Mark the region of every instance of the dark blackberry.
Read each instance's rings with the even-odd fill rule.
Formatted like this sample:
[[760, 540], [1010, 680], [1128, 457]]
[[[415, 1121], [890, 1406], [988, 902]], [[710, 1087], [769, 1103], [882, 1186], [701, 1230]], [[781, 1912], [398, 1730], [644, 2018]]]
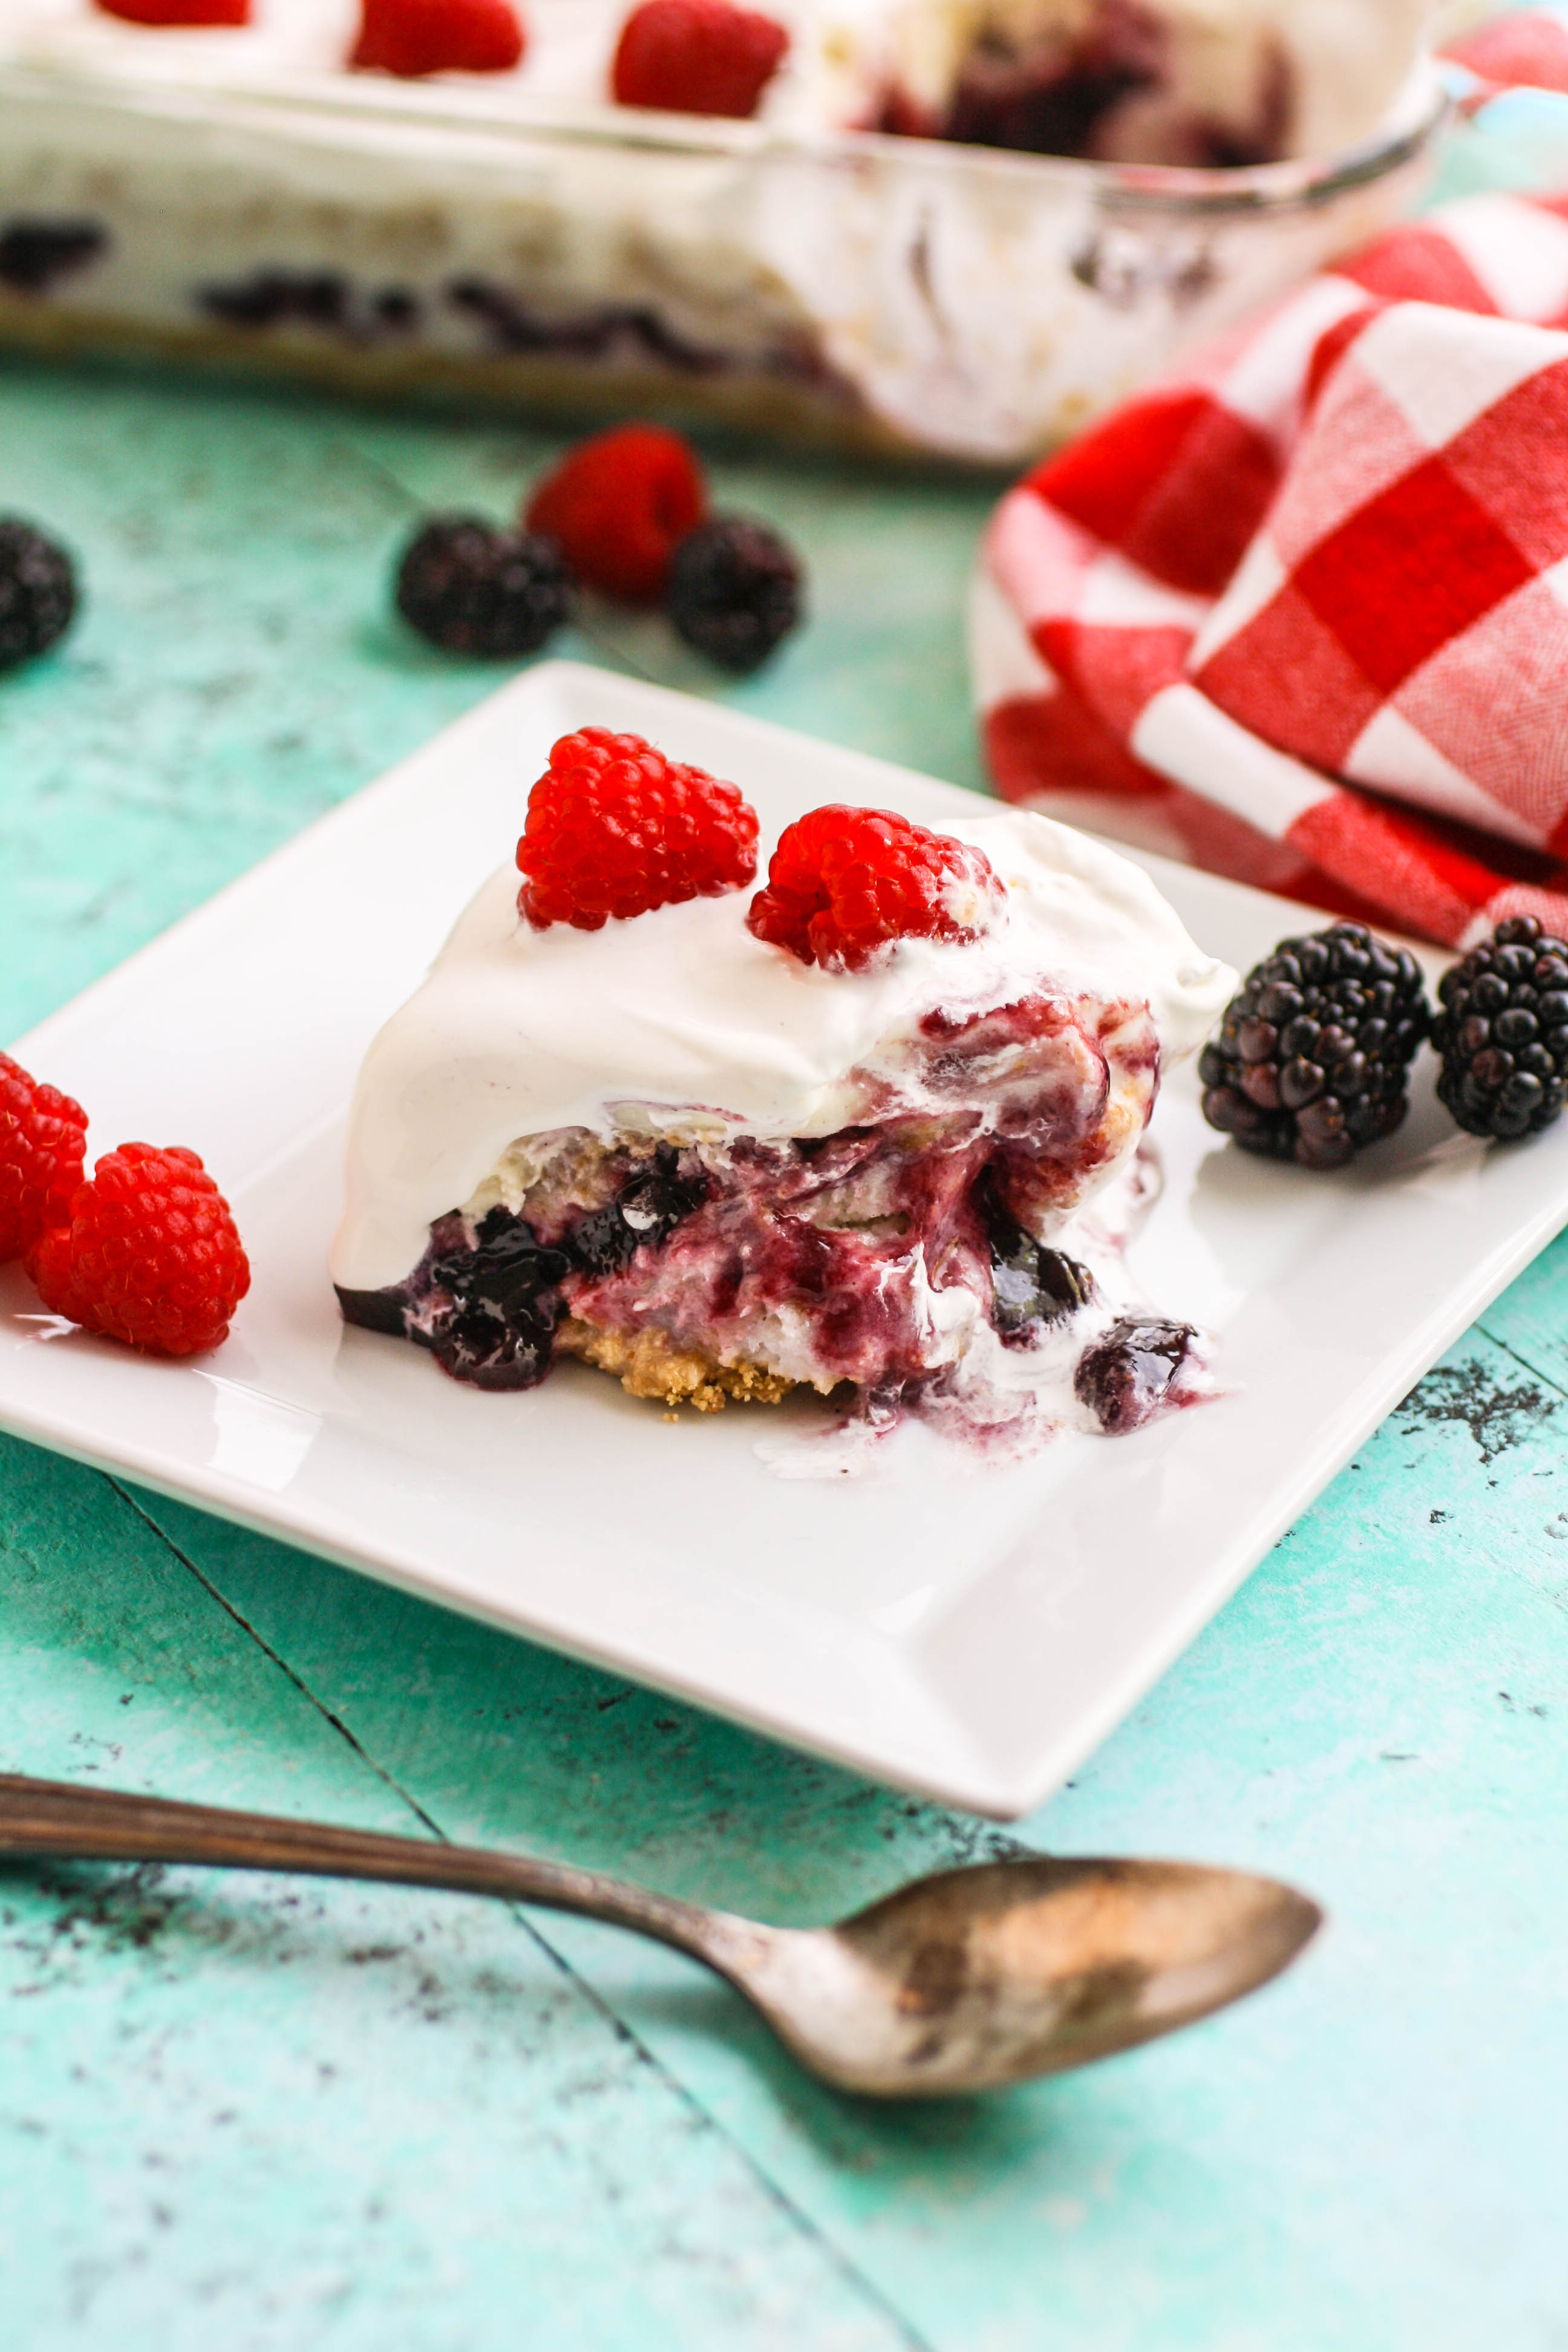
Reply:
[[677, 1150], [666, 1141], [657, 1145], [652, 1161], [633, 1175], [612, 1203], [584, 1217], [563, 1239], [562, 1244], [576, 1267], [595, 1277], [623, 1269], [644, 1242], [660, 1247], [673, 1229], [707, 1198], [708, 1185], [701, 1174], [681, 1175]]
[[1360, 1149], [1390, 1135], [1406, 1116], [1408, 1066], [1428, 1028], [1429, 1013], [1419, 968], [1408, 951], [1386, 947], [1361, 924], [1346, 922], [1306, 938], [1287, 939], [1252, 971], [1225, 1013], [1217, 1041], [1205, 1047], [1199, 1065], [1205, 1119], [1252, 1153], [1324, 1170], [1343, 1165]]
[[1078, 1399], [1094, 1412], [1107, 1434], [1124, 1434], [1142, 1425], [1161, 1408], [1174, 1380], [1190, 1357], [1196, 1335], [1191, 1327], [1161, 1318], [1133, 1315], [1118, 1320], [1105, 1338], [1085, 1351], [1076, 1369], [1074, 1386]]
[[401, 556], [395, 597], [400, 613], [425, 638], [449, 652], [493, 658], [513, 657], [537, 650], [567, 618], [572, 581], [555, 541], [541, 535], [516, 532], [471, 515], [451, 514], [436, 517], [422, 527]]
[[768, 527], [742, 516], [710, 516], [679, 541], [671, 558], [665, 593], [668, 614], [679, 635], [724, 668], [742, 674], [756, 668], [795, 625], [801, 614], [802, 566], [786, 542]]
[[74, 615], [78, 596], [73, 564], [64, 549], [16, 517], [0, 517], [0, 672], [46, 651], [64, 634]]
[[1509, 1140], [1539, 1131], [1557, 1119], [1568, 1097], [1568, 943], [1545, 932], [1540, 920], [1529, 916], [1500, 923], [1489, 940], [1445, 973], [1438, 986], [1439, 1008], [1432, 1025], [1432, 1041], [1443, 1058], [1436, 1092], [1458, 1125], [1471, 1133]]
[[990, 1251], [994, 1286], [993, 1323], [1005, 1344], [1030, 1345], [1042, 1326], [1058, 1321], [1093, 1301], [1097, 1287], [1087, 1267], [1026, 1235], [1002, 1201], [992, 1170], [986, 1169], [975, 1184], [974, 1196]]
[[476, 1245], [433, 1257], [428, 1266], [428, 1280], [444, 1297], [425, 1335], [443, 1370], [471, 1384], [494, 1391], [534, 1386], [549, 1370], [554, 1329], [561, 1307], [560, 1286], [572, 1268], [563, 1251], [541, 1245], [528, 1223], [499, 1206], [489, 1213], [478, 1229]]

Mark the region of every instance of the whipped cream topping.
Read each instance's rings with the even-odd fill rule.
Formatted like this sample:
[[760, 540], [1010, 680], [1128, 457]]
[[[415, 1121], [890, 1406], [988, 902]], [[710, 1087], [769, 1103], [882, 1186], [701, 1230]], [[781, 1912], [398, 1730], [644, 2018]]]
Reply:
[[823, 1136], [886, 1112], [889, 1093], [917, 1109], [920, 1024], [932, 1012], [964, 1017], [1032, 993], [1149, 1008], [1165, 1062], [1181, 1059], [1200, 1043], [1236, 984], [1231, 969], [1201, 952], [1142, 869], [1089, 837], [1033, 814], [1008, 811], [952, 819], [944, 830], [984, 851], [1004, 885], [1004, 902], [984, 935], [969, 943], [903, 940], [867, 971], [829, 973], [754, 938], [745, 927], [750, 889], [671, 906], [590, 932], [562, 925], [536, 931], [517, 914], [518, 874], [509, 866], [490, 877], [463, 914], [423, 986], [374, 1040], [359, 1076], [349, 1122], [345, 1212], [331, 1254], [332, 1278], [346, 1289], [374, 1289], [403, 1280], [419, 1258], [434, 1220], [469, 1201], [518, 1140], [576, 1127], [605, 1138], [640, 1133], [778, 1139]]

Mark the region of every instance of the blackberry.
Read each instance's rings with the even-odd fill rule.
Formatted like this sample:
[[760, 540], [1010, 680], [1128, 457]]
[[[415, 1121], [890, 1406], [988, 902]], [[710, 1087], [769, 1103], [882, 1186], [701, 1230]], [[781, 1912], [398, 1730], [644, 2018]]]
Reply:
[[72, 561], [62, 548], [19, 518], [0, 516], [0, 673], [44, 652], [64, 634], [74, 615], [78, 594]]
[[678, 543], [671, 558], [666, 590], [666, 607], [678, 634], [724, 668], [742, 674], [756, 668], [795, 625], [801, 614], [802, 566], [785, 541], [767, 526], [744, 517], [720, 515], [699, 524]]
[[512, 657], [538, 650], [567, 616], [572, 579], [553, 540], [503, 529], [475, 516], [449, 514], [434, 518], [419, 530], [403, 553], [397, 574], [395, 601], [405, 618], [426, 639], [449, 652], [494, 658]]
[[1217, 1042], [1205, 1045], [1199, 1064], [1205, 1118], [1247, 1151], [1321, 1170], [1344, 1165], [1358, 1150], [1393, 1133], [1407, 1114], [1407, 1068], [1428, 1028], [1429, 1013], [1419, 968], [1408, 951], [1384, 946], [1363, 925], [1346, 922], [1309, 937], [1287, 939], [1250, 973], [1225, 1013]]
[[1540, 920], [1529, 916], [1502, 922], [1484, 943], [1445, 973], [1438, 986], [1439, 1008], [1432, 1026], [1432, 1041], [1443, 1058], [1437, 1094], [1461, 1129], [1479, 1135], [1510, 1140], [1542, 1129], [1559, 1118], [1568, 1095], [1568, 943], [1544, 931]]

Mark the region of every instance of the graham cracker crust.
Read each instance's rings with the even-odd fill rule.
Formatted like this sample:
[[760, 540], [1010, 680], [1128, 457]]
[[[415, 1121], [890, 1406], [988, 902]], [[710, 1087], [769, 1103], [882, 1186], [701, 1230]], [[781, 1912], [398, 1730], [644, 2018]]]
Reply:
[[651, 1327], [633, 1335], [604, 1330], [569, 1318], [555, 1333], [556, 1348], [618, 1379], [628, 1394], [673, 1405], [689, 1404], [702, 1413], [721, 1411], [729, 1401], [764, 1404], [778, 1403], [797, 1383], [749, 1362], [723, 1366], [701, 1350], [679, 1348], [664, 1332]]

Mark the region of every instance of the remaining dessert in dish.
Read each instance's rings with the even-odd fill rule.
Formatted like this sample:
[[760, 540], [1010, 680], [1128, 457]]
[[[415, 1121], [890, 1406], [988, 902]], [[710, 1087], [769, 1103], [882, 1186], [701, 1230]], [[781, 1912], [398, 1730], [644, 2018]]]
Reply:
[[[858, 444], [891, 442], [997, 459], [1028, 455], [1142, 379], [1179, 344], [1211, 333], [1393, 217], [1440, 110], [1428, 77], [1399, 86], [1415, 59], [1415, 0], [783, 0], [764, 10], [684, 0], [253, 0], [246, 24], [129, 21], [82, 0], [0, 0], [0, 337], [51, 349], [108, 346], [283, 370], [387, 392], [454, 392], [538, 405], [678, 406]], [[1380, 152], [1346, 175], [1325, 160], [1277, 186], [1173, 190], [1166, 211], [1136, 185], [999, 147], [1151, 164], [1340, 154], [1375, 131]], [[671, 30], [715, 13], [742, 36], [723, 74], [705, 30], [686, 84]]]
[[533, 795], [517, 863], [491, 877], [459, 920], [425, 985], [372, 1045], [355, 1092], [333, 1275], [348, 1320], [416, 1340], [455, 1376], [491, 1389], [532, 1386], [564, 1352], [617, 1375], [633, 1394], [707, 1408], [813, 1389], [877, 1426], [910, 1409], [978, 1439], [1029, 1443], [1058, 1425], [1121, 1430], [1204, 1392], [1203, 1342], [1137, 1298], [1118, 1246], [1151, 1181], [1138, 1151], [1163, 1066], [1196, 1046], [1235, 980], [1196, 949], [1145, 875], [1120, 856], [1041, 817], [976, 812], [937, 835], [882, 811], [820, 809], [786, 829], [755, 891], [755, 819], [736, 789], [672, 763], [638, 740], [590, 730], [558, 745]]

